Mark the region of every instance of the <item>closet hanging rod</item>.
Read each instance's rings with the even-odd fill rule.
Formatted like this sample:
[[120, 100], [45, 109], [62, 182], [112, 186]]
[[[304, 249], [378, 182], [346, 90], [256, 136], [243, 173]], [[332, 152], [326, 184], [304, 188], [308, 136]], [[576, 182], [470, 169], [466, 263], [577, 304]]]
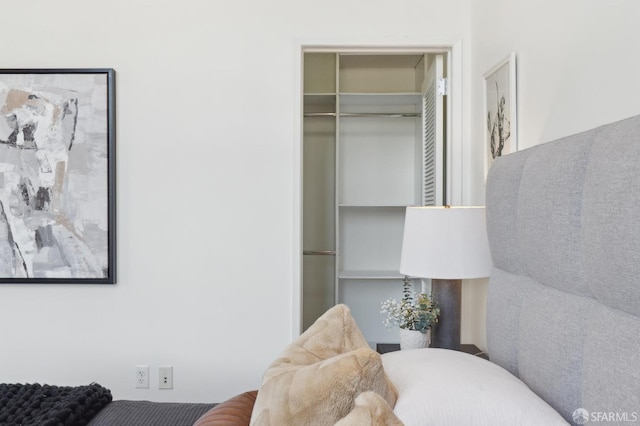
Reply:
[[337, 253], [336, 252], [335, 250], [305, 250], [304, 252], [303, 250], [303, 255], [326, 255], [333, 256]]
[[[342, 117], [380, 117], [403, 118], [410, 118], [421, 117], [421, 113], [340, 113], [339, 116]], [[338, 115], [333, 112], [320, 112], [316, 113], [304, 113], [304, 117], [335, 117]]]
[[304, 113], [304, 117], [336, 117], [336, 113], [334, 112], [318, 112], [314, 113]]

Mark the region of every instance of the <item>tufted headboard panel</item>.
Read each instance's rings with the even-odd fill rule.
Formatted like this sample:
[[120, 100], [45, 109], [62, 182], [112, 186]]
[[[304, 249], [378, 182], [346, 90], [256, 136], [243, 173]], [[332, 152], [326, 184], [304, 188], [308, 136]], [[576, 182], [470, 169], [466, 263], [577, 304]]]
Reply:
[[619, 420], [640, 420], [640, 115], [502, 157], [493, 162], [487, 180], [487, 226], [494, 267], [490, 280], [487, 313], [488, 352], [491, 360], [511, 371], [571, 422], [574, 410], [584, 408], [593, 416], [615, 416]]

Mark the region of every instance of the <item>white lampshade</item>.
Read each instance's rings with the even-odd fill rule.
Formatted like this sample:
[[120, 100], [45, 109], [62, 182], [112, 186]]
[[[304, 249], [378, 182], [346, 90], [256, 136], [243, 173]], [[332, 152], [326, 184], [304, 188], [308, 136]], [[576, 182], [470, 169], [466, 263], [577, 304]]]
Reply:
[[406, 211], [400, 269], [401, 274], [416, 277], [438, 279], [468, 279], [486, 277], [490, 275], [492, 264], [487, 239], [484, 207], [408, 207]]

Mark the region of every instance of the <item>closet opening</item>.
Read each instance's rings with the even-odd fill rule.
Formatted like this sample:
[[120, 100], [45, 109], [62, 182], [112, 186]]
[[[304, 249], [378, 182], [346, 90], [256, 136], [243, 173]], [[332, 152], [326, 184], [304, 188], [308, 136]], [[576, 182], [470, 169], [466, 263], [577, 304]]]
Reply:
[[300, 265], [299, 331], [303, 331], [328, 309], [338, 303], [347, 304], [360, 328], [372, 347], [377, 343], [392, 343], [396, 337], [385, 330], [379, 310], [380, 303], [390, 297], [401, 298], [403, 276], [398, 271], [406, 206], [441, 205], [453, 202], [451, 192], [451, 146], [452, 82], [450, 75], [456, 65], [451, 47], [447, 48], [373, 51], [303, 48], [302, 52], [300, 177], [301, 201], [299, 222], [300, 242], [297, 258]]

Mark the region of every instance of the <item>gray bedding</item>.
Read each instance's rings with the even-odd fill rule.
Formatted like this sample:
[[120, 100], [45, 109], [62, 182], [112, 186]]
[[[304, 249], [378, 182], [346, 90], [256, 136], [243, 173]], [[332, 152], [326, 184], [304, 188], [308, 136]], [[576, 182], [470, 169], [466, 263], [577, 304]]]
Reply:
[[199, 417], [217, 404], [175, 403], [164, 403], [145, 401], [139, 401], [121, 400], [119, 401], [113, 401], [97, 414], [89, 424], [89, 426], [192, 426]]

